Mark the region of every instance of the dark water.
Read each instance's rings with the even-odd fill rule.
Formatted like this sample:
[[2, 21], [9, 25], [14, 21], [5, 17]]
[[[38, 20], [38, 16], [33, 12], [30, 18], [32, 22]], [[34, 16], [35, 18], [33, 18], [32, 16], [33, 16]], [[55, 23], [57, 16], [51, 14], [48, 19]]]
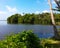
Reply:
[[[24, 30], [33, 30], [34, 33], [38, 35], [38, 37], [43, 38], [47, 38], [53, 36], [54, 35], [53, 31], [54, 33], [53, 28], [53, 27], [49, 25], [30, 25], [18, 24], [7, 24], [6, 21], [0, 21], [0, 39], [2, 39], [7, 35], [8, 35], [12, 33], [16, 33], [20, 32]], [[56, 26], [59, 28], [60, 28], [60, 26]]]

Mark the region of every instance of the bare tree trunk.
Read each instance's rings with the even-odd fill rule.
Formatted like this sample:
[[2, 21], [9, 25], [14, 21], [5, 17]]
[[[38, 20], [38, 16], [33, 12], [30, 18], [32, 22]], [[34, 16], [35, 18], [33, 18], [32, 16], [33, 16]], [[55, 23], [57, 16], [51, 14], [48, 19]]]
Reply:
[[53, 13], [52, 9], [52, 5], [50, 0], [48, 0], [50, 8], [51, 15], [51, 19], [54, 31], [54, 37], [57, 38], [58, 38], [59, 34], [58, 36], [58, 33], [55, 22]]

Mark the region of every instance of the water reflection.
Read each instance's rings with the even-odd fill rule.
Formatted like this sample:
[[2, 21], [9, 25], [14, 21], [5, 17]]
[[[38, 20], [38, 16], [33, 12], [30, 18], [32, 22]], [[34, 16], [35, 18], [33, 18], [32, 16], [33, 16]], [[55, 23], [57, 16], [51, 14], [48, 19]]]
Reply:
[[33, 32], [39, 36], [41, 38], [47, 38], [53, 36], [53, 27], [49, 25], [30, 25], [18, 24], [7, 24], [6, 21], [0, 21], [0, 39], [4, 38], [5, 35], [8, 35], [12, 33], [16, 33], [20, 32], [24, 30], [33, 30]]

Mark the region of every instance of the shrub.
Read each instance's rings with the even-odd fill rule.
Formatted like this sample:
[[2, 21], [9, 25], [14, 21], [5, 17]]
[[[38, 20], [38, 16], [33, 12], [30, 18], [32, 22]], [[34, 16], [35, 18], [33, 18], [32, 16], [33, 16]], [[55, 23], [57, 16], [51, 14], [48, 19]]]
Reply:
[[41, 48], [39, 47], [43, 48], [42, 47], [40, 44], [40, 40], [33, 32], [29, 31], [23, 31], [23, 32], [9, 36], [8, 36], [6, 40], [0, 41], [0, 48]]

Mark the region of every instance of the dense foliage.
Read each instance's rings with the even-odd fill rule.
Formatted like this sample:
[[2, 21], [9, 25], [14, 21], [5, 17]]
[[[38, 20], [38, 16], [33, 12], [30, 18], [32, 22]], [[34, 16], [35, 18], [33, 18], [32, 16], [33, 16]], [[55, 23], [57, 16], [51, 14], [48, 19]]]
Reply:
[[[50, 13], [35, 14], [34, 13], [32, 14], [25, 14], [23, 15], [19, 14], [15, 14], [7, 18], [7, 22], [11, 24], [46, 24], [44, 25], [48, 24], [46, 25], [51, 24], [53, 24], [51, 22]], [[55, 20], [57, 25], [60, 25], [60, 14], [58, 14], [54, 13]]]
[[24, 31], [22, 32], [17, 34], [13, 34], [9, 36], [6, 36], [8, 37], [4, 40], [0, 40], [0, 48], [60, 48], [60, 41], [49, 38], [51, 39], [47, 39], [41, 38], [39, 39], [33, 32], [29, 31]]
[[40, 40], [33, 32], [29, 31], [24, 31], [21, 33], [16, 34], [9, 36], [8, 36], [6, 40], [0, 41], [0, 48], [41, 48], [39, 47], [43, 48], [42, 47], [40, 44]]

